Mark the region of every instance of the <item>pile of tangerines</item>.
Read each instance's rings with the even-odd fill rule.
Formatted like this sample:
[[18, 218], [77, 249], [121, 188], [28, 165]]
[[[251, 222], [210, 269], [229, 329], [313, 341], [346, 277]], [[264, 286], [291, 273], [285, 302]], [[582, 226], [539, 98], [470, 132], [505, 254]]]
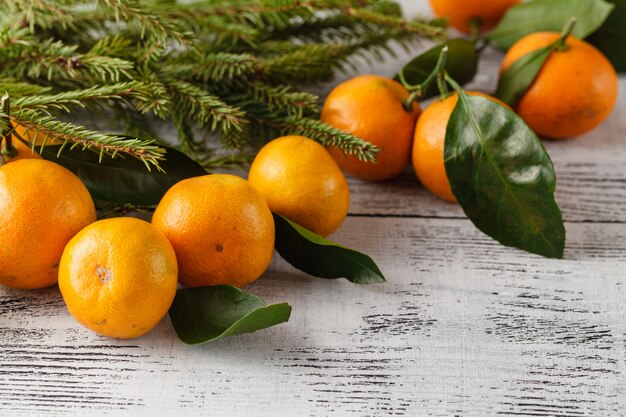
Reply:
[[[402, 84], [384, 77], [367, 75], [357, 77], [338, 85], [328, 96], [321, 116], [322, 120], [343, 130], [349, 131], [380, 148], [376, 164], [370, 164], [353, 157], [346, 157], [339, 150], [330, 149], [331, 154], [345, 171], [360, 179], [377, 181], [391, 179], [405, 170], [411, 159], [414, 170], [421, 183], [434, 194], [448, 201], [455, 202], [446, 174], [444, 163], [444, 141], [448, 122], [458, 100], [457, 94], [446, 95], [435, 100], [422, 112], [416, 103], [408, 112], [403, 105], [411, 94]], [[585, 133], [596, 127], [610, 115], [617, 101], [618, 87], [618, 75], [610, 62], [595, 46], [569, 35], [564, 46], [550, 55], [532, 84], [519, 101], [514, 110], [539, 136], [551, 139], [568, 139]], [[437, 16], [448, 19], [451, 26], [465, 33], [470, 33], [470, 22], [477, 21], [482, 32], [494, 27], [509, 8], [518, 4], [522, 0], [468, 0], [461, 2], [454, 0], [429, 0]], [[538, 32], [523, 37], [509, 49], [503, 60], [500, 72], [504, 73], [512, 64], [527, 54], [553, 44], [562, 34], [555, 32]], [[508, 107], [498, 99], [479, 92], [467, 92], [472, 95], [480, 95]]]
[[[417, 102], [406, 105], [410, 93], [402, 84], [382, 76], [364, 75], [339, 84], [327, 98], [320, 117], [324, 122], [356, 135], [381, 148], [375, 165], [301, 136], [288, 136], [273, 140], [261, 149], [250, 168], [248, 180], [233, 175], [213, 174], [184, 180], [170, 188], [156, 208], [151, 222], [125, 217], [96, 221], [96, 209], [88, 191], [78, 177], [56, 163], [44, 160], [16, 139], [17, 156], [5, 157], [0, 173], [0, 285], [29, 290], [58, 284], [69, 311], [78, 321], [99, 334], [121, 338], [135, 337], [146, 333], [162, 319], [172, 304], [178, 284], [188, 287], [228, 284], [242, 287], [256, 280], [268, 267], [274, 251], [275, 230], [272, 211], [283, 216], [324, 237], [338, 229], [348, 213], [350, 194], [343, 170], [361, 179], [376, 181], [393, 178], [405, 170], [411, 160], [417, 176], [427, 189], [446, 200], [454, 201], [443, 162], [446, 127], [458, 99], [455, 93], [436, 99], [422, 112]], [[617, 74], [607, 59], [594, 47], [569, 35], [564, 49], [553, 52], [514, 110], [541, 136], [558, 139], [579, 135], [597, 126], [610, 114], [617, 97]], [[520, 0], [468, 1], [460, 8], [455, 1], [431, 0], [437, 14], [449, 18], [453, 27], [468, 32], [468, 20], [478, 17], [486, 29], [496, 23], [506, 9]], [[557, 33], [535, 33], [522, 38], [505, 54], [502, 71], [528, 52], [547, 46], [561, 35]], [[38, 144], [39, 137], [15, 125], [16, 134]]]
[[[213, 174], [184, 180], [171, 187], [157, 206], [151, 223], [127, 216], [96, 221], [96, 210], [89, 191], [76, 175], [56, 163], [45, 160], [15, 139], [17, 155], [6, 159], [0, 173], [0, 284], [19, 289], [36, 289], [58, 284], [69, 311], [83, 325], [102, 335], [119, 338], [138, 337], [153, 328], [165, 315], [173, 302], [178, 284], [193, 287], [227, 284], [242, 287], [256, 280], [267, 268], [274, 252], [275, 228], [272, 210], [323, 236], [333, 233], [342, 223], [348, 212], [350, 195], [345, 177], [326, 149], [313, 140], [297, 136], [287, 136], [272, 141], [259, 152], [251, 168], [248, 181], [235, 175]], [[37, 143], [39, 138], [17, 125], [18, 135]]]

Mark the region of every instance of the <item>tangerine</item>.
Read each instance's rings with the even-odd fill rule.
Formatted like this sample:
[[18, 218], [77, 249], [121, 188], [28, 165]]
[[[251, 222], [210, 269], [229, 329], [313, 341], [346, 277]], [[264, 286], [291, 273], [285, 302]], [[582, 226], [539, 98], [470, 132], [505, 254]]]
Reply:
[[[422, 184], [430, 191], [441, 198], [451, 202], [456, 202], [449, 183], [444, 164], [444, 146], [447, 127], [450, 117], [458, 101], [458, 95], [455, 93], [445, 98], [434, 100], [424, 111], [417, 123], [415, 131], [412, 155], [413, 166], [416, 174]], [[467, 94], [485, 97], [508, 108], [506, 104], [495, 98], [479, 92], [466, 92]]]
[[375, 164], [361, 160], [355, 155], [346, 155], [339, 148], [329, 147], [330, 153], [342, 169], [360, 179], [378, 181], [393, 178], [402, 172], [409, 163], [411, 150], [412, 136], [416, 121], [421, 111], [418, 103], [413, 103], [411, 111], [405, 110], [403, 101], [411, 95], [400, 83], [384, 77], [373, 75], [363, 75], [351, 79], [340, 84], [333, 89], [326, 100], [321, 113], [321, 120], [341, 130], [349, 132], [381, 148]]
[[339, 167], [323, 146], [313, 140], [299, 136], [286, 136], [271, 141], [262, 148], [252, 163], [249, 173], [249, 181], [264, 197], [271, 211], [281, 215], [322, 236], [326, 236], [338, 229], [347, 216], [350, 200], [350, 194], [347, 182]]
[[164, 235], [146, 221], [128, 217], [123, 217], [97, 221], [80, 231], [67, 245], [61, 258], [59, 274], [59, 287], [68, 309], [74, 318], [88, 328], [101, 335], [118, 338], [133, 338], [143, 335], [159, 323], [166, 314], [174, 299], [177, 287], [177, 261], [173, 247]]
[[[547, 59], [531, 85], [516, 105], [516, 111], [538, 135], [555, 139], [564, 139], [585, 133], [597, 126], [609, 116], [616, 104], [618, 92], [618, 76], [610, 61], [591, 44], [568, 35], [563, 49], [553, 51]], [[559, 38], [562, 34], [551, 32], [538, 32], [526, 36], [516, 42], [506, 54], [501, 68], [502, 72], [524, 55], [551, 44]]]
[[96, 211], [89, 192], [78, 177], [60, 165], [41, 159], [23, 159], [0, 166], [0, 284], [15, 288], [28, 289], [42, 288], [53, 285], [57, 282], [59, 264], [64, 247], [77, 232], [96, 220]]
[[485, 31], [494, 28], [509, 8], [521, 3], [522, 0], [465, 0], [461, 1], [455, 0], [429, 0], [435, 14], [439, 17], [448, 19], [450, 25], [456, 29], [468, 34], [471, 32], [471, 20], [478, 19], [478, 26], [480, 31]]
[[152, 221], [153, 225], [165, 234], [172, 244], [177, 256], [179, 267], [179, 280], [185, 287], [193, 287], [226, 284], [241, 287], [254, 281], [265, 271], [273, 255], [275, 234], [273, 217], [267, 204], [260, 193], [247, 181], [239, 177], [225, 174], [213, 174], [183, 180], [171, 187], [166, 193], [155, 210]]

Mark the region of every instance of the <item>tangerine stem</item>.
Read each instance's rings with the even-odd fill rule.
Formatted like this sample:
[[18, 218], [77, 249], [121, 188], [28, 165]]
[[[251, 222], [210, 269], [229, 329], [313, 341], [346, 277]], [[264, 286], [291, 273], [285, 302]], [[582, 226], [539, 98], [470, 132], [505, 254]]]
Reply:
[[480, 38], [479, 32], [479, 28], [481, 23], [481, 19], [479, 18], [473, 18], [468, 21], [468, 22], [470, 30], [470, 41], [474, 44], [476, 44]]
[[567, 39], [571, 34], [575, 26], [577, 21], [576, 17], [571, 17], [566, 24], [563, 29], [559, 38], [554, 42], [552, 46], [553, 50], [561, 51], [567, 49], [566, 42]]
[[438, 79], [440, 75], [444, 73], [448, 51], [448, 47], [446, 44], [441, 51], [434, 69], [422, 83], [415, 86], [408, 85], [405, 80], [401, 72], [399, 77], [403, 84], [411, 93], [409, 97], [402, 103], [406, 111], [412, 111], [413, 103], [418, 99], [422, 97], [424, 93], [436, 78]]
[[464, 92], [464, 91], [460, 85], [451, 77], [450, 78], [449, 74], [445, 73], [444, 76], [445, 81], [449, 83], [457, 93], [458, 94], [460, 94]]
[[443, 73], [439, 74], [437, 78], [437, 85], [442, 99], [446, 97], [450, 94], [448, 89], [447, 86], [446, 81], [449, 77], [450, 78], [446, 71]]
[[0, 139], [3, 139], [4, 143], [1, 150], [2, 154], [9, 157], [14, 157], [17, 153], [17, 149], [12, 145], [11, 125], [9, 117], [10, 111], [10, 98], [8, 93], [5, 93], [0, 100], [0, 105], [4, 114], [6, 115], [7, 121], [7, 126], [2, 133]]

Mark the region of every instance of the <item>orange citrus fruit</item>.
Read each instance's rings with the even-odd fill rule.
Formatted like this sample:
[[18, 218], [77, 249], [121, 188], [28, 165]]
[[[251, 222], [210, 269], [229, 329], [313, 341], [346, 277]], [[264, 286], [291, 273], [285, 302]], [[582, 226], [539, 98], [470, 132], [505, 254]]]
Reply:
[[310, 139], [299, 136], [287, 136], [273, 140], [262, 148], [252, 163], [249, 174], [249, 181], [264, 197], [272, 211], [285, 217], [322, 236], [326, 236], [338, 229], [347, 216], [350, 200], [350, 193], [346, 179], [334, 160], [322, 145]]
[[179, 265], [179, 280], [184, 286], [191, 287], [228, 284], [240, 287], [255, 281], [266, 269], [273, 255], [275, 234], [273, 218], [267, 204], [260, 193], [247, 181], [237, 176], [222, 174], [213, 174], [184, 180], [171, 187], [164, 196], [157, 207], [152, 220], [153, 225], [167, 236], [175, 250]]
[[[570, 36], [566, 40], [566, 49], [552, 52], [542, 67], [534, 81], [517, 104], [516, 111], [533, 130], [541, 136], [557, 139], [563, 139], [579, 135], [589, 131], [598, 125], [610, 115], [616, 103], [618, 91], [618, 78], [615, 70], [609, 60], [591, 44]], [[501, 71], [505, 71], [512, 63], [530, 52], [549, 45], [559, 38], [560, 33], [540, 32], [528, 35], [516, 42], [507, 53], [502, 64]]]
[[0, 168], [0, 284], [15, 288], [30, 289], [47, 287], [56, 284], [59, 264], [64, 247], [74, 235], [83, 228], [96, 220], [95, 208], [89, 192], [78, 177], [60, 165], [40, 159], [25, 159], [6, 164]]
[[173, 301], [176, 292], [178, 268], [174, 249], [166, 237], [149, 223], [135, 218], [125, 217], [98, 221], [86, 227], [70, 240], [62, 255], [59, 272], [59, 287], [69, 311], [76, 320], [86, 327], [101, 335], [118, 338], [131, 338], [141, 336], [157, 325], [167, 312]]
[[[458, 95], [455, 93], [444, 99], [436, 99], [426, 108], [417, 123], [414, 136], [412, 159], [414, 170], [421, 183], [429, 190], [436, 195], [451, 202], [456, 202], [449, 183], [444, 164], [444, 144], [448, 121], [458, 101]], [[506, 104], [495, 98], [479, 92], [466, 92], [467, 94], [485, 97], [508, 108]]]
[[509, 8], [521, 3], [523, 0], [465, 0], [461, 1], [457, 0], [430, 0], [431, 5], [435, 14], [440, 17], [448, 19], [450, 25], [456, 29], [466, 33], [471, 33], [470, 21], [476, 18], [479, 22], [479, 31], [485, 31], [491, 29], [499, 22]]
[[363, 75], [351, 79], [340, 84], [333, 89], [326, 100], [321, 113], [321, 120], [341, 130], [349, 132], [379, 147], [380, 151], [375, 164], [359, 160], [356, 155], [346, 155], [339, 149], [330, 146], [329, 150], [342, 169], [360, 179], [377, 181], [393, 178], [403, 171], [409, 163], [413, 130], [420, 111], [419, 105], [415, 102], [411, 111], [406, 111], [403, 106], [403, 100], [408, 99], [409, 93], [401, 84], [385, 77], [373, 75]]

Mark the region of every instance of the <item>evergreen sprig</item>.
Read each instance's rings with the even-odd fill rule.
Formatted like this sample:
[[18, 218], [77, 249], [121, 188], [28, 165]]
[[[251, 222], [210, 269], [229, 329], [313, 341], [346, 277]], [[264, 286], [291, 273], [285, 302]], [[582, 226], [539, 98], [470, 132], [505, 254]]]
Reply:
[[[41, 146], [42, 150], [48, 142], [61, 143], [59, 155], [68, 144], [70, 148], [80, 147], [84, 150], [90, 150], [98, 152], [101, 160], [105, 155], [112, 157], [127, 155], [137, 158], [144, 162], [149, 171], [153, 166], [160, 170], [159, 161], [164, 159], [165, 149], [154, 144], [154, 140], [144, 140], [117, 135], [105, 134], [87, 129], [81, 126], [72, 123], [60, 121], [44, 112], [31, 109], [14, 111], [9, 118], [14, 126], [16, 124], [25, 127], [27, 136], [38, 135], [44, 135], [45, 138]], [[34, 147], [35, 142], [29, 144]], [[6, 115], [0, 114], [1, 117]]]
[[[149, 118], [155, 116], [172, 123], [178, 135], [178, 147], [209, 168], [244, 164], [265, 141], [282, 134], [302, 134], [368, 161], [374, 161], [378, 149], [357, 137], [324, 124], [318, 120], [319, 98], [301, 89], [304, 84], [331, 80], [335, 71], [350, 66], [355, 57], [379, 58], [389, 50], [389, 41], [408, 42], [417, 37], [442, 37], [444, 29], [425, 21], [409, 21], [402, 18], [397, 3], [387, 0], [204, 0], [181, 4], [173, 0], [5, 0], [0, 3], [0, 89], [11, 97], [10, 112], [0, 114], [0, 127], [5, 135], [10, 121], [55, 139], [65, 147], [71, 146], [98, 152], [102, 156], [127, 156], [139, 158], [149, 167], [158, 167], [165, 154], [161, 138], [154, 142]], [[59, 118], [60, 114], [99, 107], [118, 121], [129, 123], [126, 130], [150, 139], [136, 139], [94, 131]], [[212, 157], [217, 137], [221, 144], [237, 150], [227, 156]]]

